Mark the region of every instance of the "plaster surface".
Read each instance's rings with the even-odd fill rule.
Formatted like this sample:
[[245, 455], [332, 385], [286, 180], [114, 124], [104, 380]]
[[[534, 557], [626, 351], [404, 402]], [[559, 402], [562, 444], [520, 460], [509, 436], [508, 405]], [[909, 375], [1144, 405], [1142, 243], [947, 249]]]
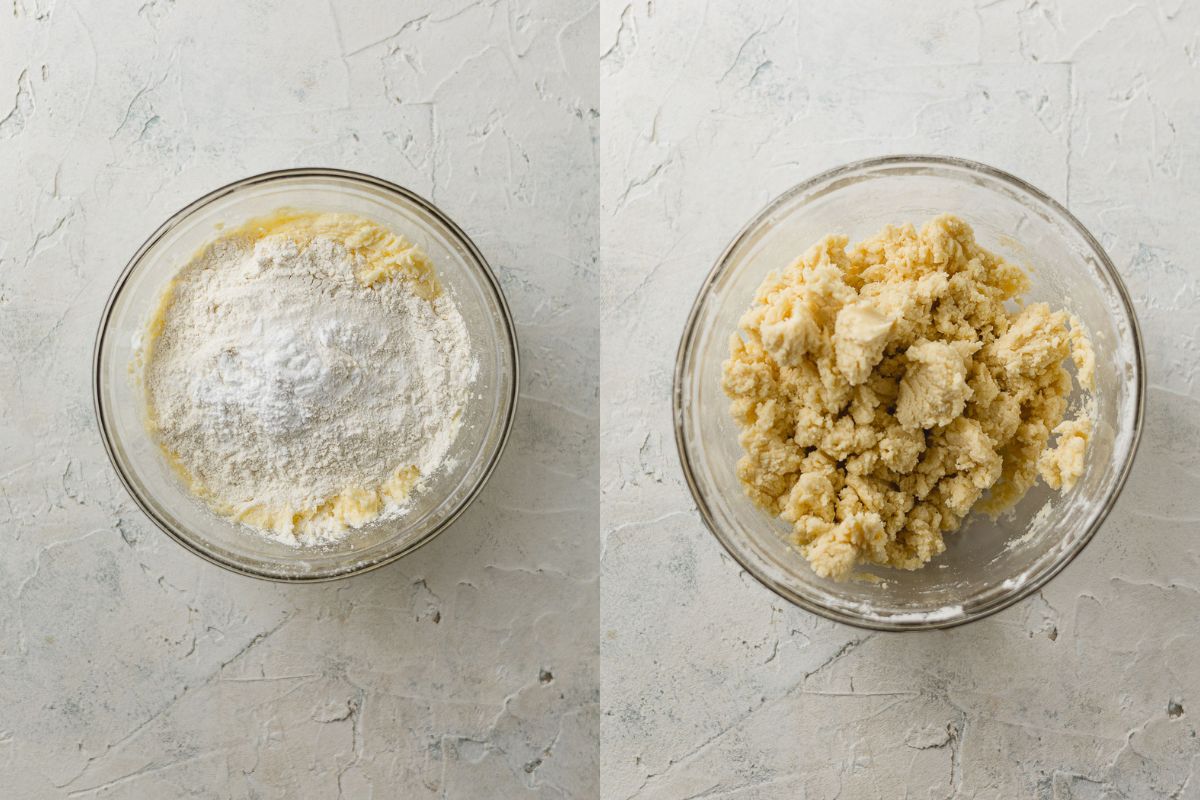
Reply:
[[[0, 12], [0, 521], [5, 544], [0, 581], [0, 795], [18, 797], [609, 797], [613, 798], [936, 797], [1135, 798], [1200, 796], [1199, 664], [1200, 316], [1192, 251], [1200, 145], [1200, 7], [1185, 2], [960, 2], [829, 4], [751, 1], [588, 3], [520, 0], [225, 4], [156, 0], [137, 5], [18, 0]], [[1081, 557], [1035, 598], [969, 627], [931, 634], [871, 634], [823, 621], [783, 603], [738, 570], [699, 522], [675, 459], [668, 399], [675, 348], [694, 291], [731, 234], [772, 196], [817, 171], [866, 155], [923, 151], [981, 159], [1024, 177], [1067, 204], [1102, 240], [1133, 293], [1146, 338], [1151, 387], [1145, 436], [1136, 469], [1112, 517]], [[130, 253], [173, 210], [217, 185], [262, 170], [315, 163], [373, 172], [431, 197], [469, 232], [498, 272], [518, 323], [525, 367], [519, 416], [509, 450], [483, 496], [450, 531], [401, 563], [358, 579], [317, 587], [278, 586], [236, 577], [195, 559], [154, 529], [123, 494], [96, 438], [89, 389], [91, 342], [104, 298]], [[603, 560], [594, 539], [597, 515], [604, 525]]]
[[[601, 230], [604, 279], [601, 476], [605, 549], [602, 561], [602, 796], [615, 800], [659, 798], [1200, 798], [1200, 545], [1196, 499], [1200, 494], [1200, 318], [1195, 251], [1200, 143], [1200, 5], [1178, 1], [842, 3], [713, 0], [686, 4], [638, 0], [601, 5]], [[1116, 510], [1085, 552], [1041, 593], [996, 616], [952, 631], [917, 634], [873, 634], [821, 620], [779, 600], [738, 568], [702, 526], [675, 457], [669, 400], [675, 350], [694, 292], [728, 240], [768, 200], [812, 174], [854, 159], [905, 152], [932, 152], [981, 160], [1022, 176], [1066, 204], [1100, 238], [1130, 288], [1143, 326], [1149, 363], [1149, 408], [1140, 456]]]
[[[171, 0], [128, 3], [15, 0], [0, 10], [0, 674], [0, 796], [8, 798], [246, 798], [595, 797], [597, 793], [597, 350], [596, 8], [575, 0], [201, 3]], [[165, 217], [211, 188], [263, 170], [302, 165], [335, 166], [379, 175], [430, 197], [466, 230], [496, 269], [516, 318], [525, 366], [518, 418], [505, 456], [483, 495], [451, 530], [398, 564], [352, 580], [312, 587], [273, 585], [229, 574], [185, 552], [151, 525], [128, 499], [107, 462], [93, 420], [90, 389], [92, 341], [104, 300], [126, 261]]]

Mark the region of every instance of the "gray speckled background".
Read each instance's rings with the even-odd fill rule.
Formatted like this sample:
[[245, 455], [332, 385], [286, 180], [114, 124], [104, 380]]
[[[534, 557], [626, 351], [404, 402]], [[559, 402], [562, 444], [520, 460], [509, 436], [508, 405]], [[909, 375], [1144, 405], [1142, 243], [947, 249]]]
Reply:
[[[16, 0], [0, 9], [0, 681], [0, 796], [20, 798], [546, 797], [667, 798], [1200, 798], [1200, 511], [1200, 309], [1192, 242], [1200, 207], [1200, 5], [1186, 0], [936, 0], [919, 4], [705, 0], [590, 3], [561, 0], [248, 2]], [[1040, 594], [991, 619], [940, 634], [871, 634], [826, 622], [784, 604], [737, 569], [699, 522], [675, 460], [668, 398], [676, 343], [694, 291], [728, 238], [770, 197], [821, 169], [872, 154], [926, 151], [976, 158], [1017, 173], [1064, 202], [1101, 238], [1134, 294], [1146, 336], [1151, 386], [1143, 449], [1120, 504], [1087, 551]], [[278, 586], [232, 576], [189, 555], [149, 525], [120, 489], [95, 435], [89, 387], [91, 342], [104, 298], [129, 255], [168, 213], [211, 188], [254, 172], [304, 163], [377, 173], [431, 197], [466, 229], [497, 269], [519, 325], [525, 366], [521, 411], [507, 455], [479, 502], [444, 536], [399, 564], [354, 580], [317, 587]]]
[[[604, 278], [601, 477], [606, 543], [602, 569], [602, 784], [606, 798], [1111, 798], [1200, 798], [1200, 512], [1200, 320], [1195, 243], [1200, 197], [1200, 4], [1190, 2], [999, 0], [993, 2], [855, 3], [636, 0], [601, 4], [601, 207]], [[871, 634], [820, 620], [780, 601], [737, 568], [702, 526], [682, 479], [675, 456], [669, 401], [674, 354], [691, 299], [713, 261], [740, 226], [770, 198], [810, 175], [848, 160], [895, 152], [934, 152], [983, 160], [1026, 178], [1067, 204], [1102, 241], [1131, 289], [1146, 336], [1151, 387], [1145, 434], [1137, 465], [1116, 511], [1081, 557], [1038, 595], [982, 623], [929, 634]]]
[[[15, 0], [0, 9], [0, 681], [0, 797], [208, 798], [595, 797], [597, 788], [597, 354], [596, 9], [587, 2], [247, 2]], [[168, 214], [211, 188], [255, 172], [294, 165], [337, 166], [377, 174], [431, 197], [473, 237], [499, 275], [518, 323], [525, 369], [519, 415], [506, 455], [480, 500], [449, 532], [401, 563], [357, 579], [318, 587], [277, 586], [231, 575], [188, 554], [150, 525], [121, 489], [97, 439], [89, 386], [92, 340], [104, 300], [129, 255]]]

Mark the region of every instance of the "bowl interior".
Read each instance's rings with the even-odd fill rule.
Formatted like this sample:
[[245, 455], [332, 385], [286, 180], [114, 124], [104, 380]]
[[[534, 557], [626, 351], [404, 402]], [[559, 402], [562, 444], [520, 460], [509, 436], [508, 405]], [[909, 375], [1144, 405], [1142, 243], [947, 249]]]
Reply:
[[[167, 221], [134, 258], [110, 300], [97, 343], [96, 364], [97, 410], [112, 458], [133, 496], [154, 521], [196, 552], [237, 571], [278, 579], [313, 579], [333, 577], [369, 568], [413, 549], [450, 522], [473, 497], [489, 473], [506, 437], [515, 399], [516, 351], [507, 308], [491, 273], [467, 237], [433, 207], [405, 191], [365, 177], [314, 169], [255, 177], [202, 198]], [[447, 292], [454, 298], [465, 320], [480, 372], [448, 465], [415, 494], [410, 512], [400, 519], [368, 524], [338, 543], [319, 548], [294, 548], [268, 539], [213, 514], [187, 492], [168, 467], [147, 430], [144, 399], [131, 366], [137, 340], [164, 286], [201, 246], [219, 234], [221, 227], [235, 226], [283, 207], [350, 213], [373, 219], [413, 240], [428, 253]]]
[[[1079, 224], [1035, 191], [986, 168], [958, 162], [892, 160], [854, 165], [803, 186], [777, 200], [738, 237], [702, 291], [682, 347], [677, 389], [680, 445], [701, 510], [720, 539], [751, 572], [790, 600], [842, 620], [887, 628], [954, 623], [1004, 605], [1050, 578], [1087, 540], [1119, 490], [1133, 453], [1140, 416], [1141, 375], [1136, 323], [1103, 253]], [[920, 571], [869, 569], [878, 578], [837, 582], [816, 577], [800, 554], [786, 543], [789, 525], [754, 506], [743, 493], [732, 468], [742, 453], [719, 379], [730, 336], [766, 272], [785, 266], [827, 233], [844, 233], [854, 241], [876, 233], [888, 223], [920, 223], [942, 212], [954, 212], [974, 227], [979, 243], [1029, 270], [1033, 288], [1025, 298], [1069, 309], [1084, 322], [1097, 352], [1095, 428], [1085, 473], [1073, 491], [1061, 496], [1040, 484], [1000, 520], [972, 514], [959, 532], [947, 536], [947, 551]], [[1072, 410], [1084, 399], [1076, 391]]]

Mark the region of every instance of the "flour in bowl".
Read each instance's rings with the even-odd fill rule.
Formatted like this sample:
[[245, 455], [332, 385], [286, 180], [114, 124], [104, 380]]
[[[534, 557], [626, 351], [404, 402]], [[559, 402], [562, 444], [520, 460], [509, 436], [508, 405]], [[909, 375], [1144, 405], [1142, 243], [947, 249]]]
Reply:
[[429, 261], [419, 249], [373, 222], [352, 215], [282, 212], [232, 231], [204, 248], [173, 280], [148, 326], [141, 354], [149, 423], [168, 459], [193, 492], [218, 513], [286, 543], [311, 546], [340, 540], [352, 529], [378, 519], [403, 515], [411, 493], [447, 466], [477, 371], [465, 322], [451, 298], [442, 291]]

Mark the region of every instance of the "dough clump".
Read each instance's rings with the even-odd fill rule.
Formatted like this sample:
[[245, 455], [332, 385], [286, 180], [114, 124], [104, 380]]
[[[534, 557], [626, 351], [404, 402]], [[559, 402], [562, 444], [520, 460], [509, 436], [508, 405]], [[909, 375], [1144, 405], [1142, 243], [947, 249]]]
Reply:
[[1094, 358], [1091, 343], [1076, 317], [1038, 302], [1013, 313], [1004, 306], [1029, 288], [1025, 272], [977, 245], [971, 226], [955, 216], [943, 214], [916, 230], [912, 225], [892, 226], [852, 247], [845, 236], [827, 236], [786, 269], [767, 275], [732, 339], [722, 381], [745, 451], [736, 472], [751, 500], [792, 525], [796, 543], [817, 574], [842, 580], [860, 563], [917, 570], [945, 549], [943, 534], [955, 531], [973, 507], [995, 515], [1016, 502], [1040, 476], [1053, 488], [1069, 490], [1083, 473], [1091, 419], [1064, 420], [1073, 383], [1064, 361], [1072, 359], [1082, 388], [1093, 389]]

